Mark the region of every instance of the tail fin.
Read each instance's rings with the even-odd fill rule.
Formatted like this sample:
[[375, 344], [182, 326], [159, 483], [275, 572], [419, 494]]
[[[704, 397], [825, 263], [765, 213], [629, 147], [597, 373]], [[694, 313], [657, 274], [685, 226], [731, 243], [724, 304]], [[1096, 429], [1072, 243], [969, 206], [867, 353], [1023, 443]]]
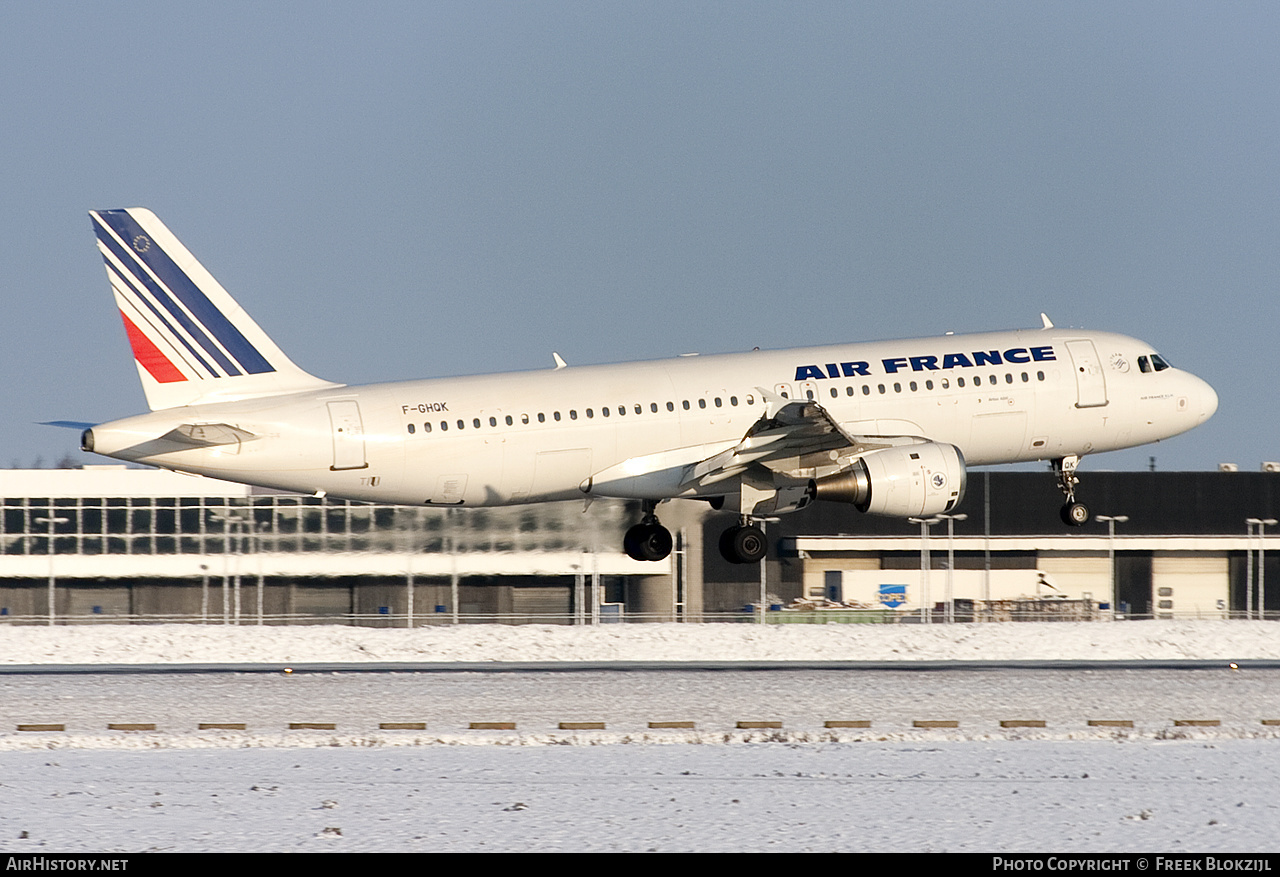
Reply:
[[133, 208], [90, 212], [111, 285], [132, 348], [149, 407], [155, 410], [205, 402], [225, 401], [340, 386], [312, 376], [294, 364], [150, 210]]

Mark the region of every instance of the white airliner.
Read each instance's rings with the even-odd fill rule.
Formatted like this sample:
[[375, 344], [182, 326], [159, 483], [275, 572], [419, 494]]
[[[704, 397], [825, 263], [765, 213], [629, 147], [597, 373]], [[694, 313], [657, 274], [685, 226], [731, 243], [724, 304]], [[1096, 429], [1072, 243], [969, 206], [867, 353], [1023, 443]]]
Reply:
[[758, 521], [822, 500], [847, 503], [868, 514], [909, 517], [948, 512], [963, 498], [967, 466], [1050, 460], [1066, 500], [1061, 514], [1068, 525], [1085, 524], [1090, 513], [1075, 497], [1077, 463], [1082, 455], [1142, 445], [1176, 435], [1207, 421], [1219, 404], [1214, 389], [1196, 376], [1172, 367], [1148, 343], [1118, 334], [1055, 328], [1045, 316], [1037, 329], [577, 367], [567, 367], [558, 355], [548, 370], [352, 386], [321, 380], [296, 367], [150, 210], [92, 211], [92, 221], [151, 411], [84, 430], [83, 448], [109, 457], [277, 489], [382, 503], [474, 507], [615, 496], [641, 501], [642, 519], [626, 533], [624, 548], [636, 560], [662, 561], [672, 550], [672, 536], [655, 515], [659, 502], [693, 498], [739, 512], [739, 522], [720, 538], [721, 553], [733, 563], [758, 563], [767, 549]]

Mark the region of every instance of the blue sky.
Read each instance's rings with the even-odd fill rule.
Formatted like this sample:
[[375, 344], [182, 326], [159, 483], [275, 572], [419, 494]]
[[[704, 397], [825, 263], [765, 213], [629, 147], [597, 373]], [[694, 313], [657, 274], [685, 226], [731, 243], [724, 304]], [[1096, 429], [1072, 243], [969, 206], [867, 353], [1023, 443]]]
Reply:
[[75, 433], [34, 425], [48, 419], [103, 421], [146, 408], [86, 216], [90, 208], [150, 206], [303, 368], [345, 383], [549, 367], [553, 349], [573, 364], [1039, 325], [1041, 310], [1059, 324], [1136, 334], [1217, 388], [1221, 409], [1207, 426], [1159, 445], [1085, 460], [1089, 468], [1206, 469], [1228, 460], [1250, 469], [1280, 456], [1276, 350], [1280, 233], [1280, 6], [1263, 3], [664, 3], [239, 3], [52, 3], [0, 5], [0, 270], [4, 380], [0, 467], [79, 454]]

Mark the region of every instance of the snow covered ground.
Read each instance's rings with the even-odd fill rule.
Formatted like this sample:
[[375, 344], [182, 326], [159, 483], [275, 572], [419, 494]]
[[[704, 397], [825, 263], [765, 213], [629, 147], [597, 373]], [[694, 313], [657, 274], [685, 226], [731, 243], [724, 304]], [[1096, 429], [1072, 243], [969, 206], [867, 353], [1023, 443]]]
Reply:
[[406, 630], [320, 625], [290, 627], [163, 625], [0, 626], [0, 664], [237, 663], [639, 661], [917, 661], [976, 660], [1280, 659], [1280, 625], [1273, 622], [1206, 620], [928, 625], [830, 624], [826, 625], [688, 624], [641, 624], [584, 626], [467, 624]]
[[12, 752], [0, 754], [0, 848], [7, 852], [149, 851], [674, 851], [1265, 852], [1278, 847], [1280, 763], [1276, 746], [1244, 741], [1183, 742], [1143, 745], [1099, 741], [983, 743], [934, 741], [917, 743], [567, 746], [366, 748]]
[[[464, 626], [418, 630], [164, 626], [0, 627], [0, 664], [634, 661], [909, 661], [1198, 659], [1224, 662], [1207, 670], [694, 671], [395, 674], [0, 675], [0, 850], [8, 852], [184, 850], [621, 850], [847, 850], [1269, 852], [1280, 850], [1280, 729], [1259, 720], [1280, 715], [1280, 670], [1229, 670], [1227, 661], [1280, 657], [1280, 624], [1255, 621], [896, 626], [627, 625], [595, 628]], [[467, 720], [517, 720], [517, 731], [467, 731]], [[107, 721], [155, 721], [157, 732], [107, 731]], [[653, 720], [695, 719], [694, 731], [649, 731]], [[872, 719], [870, 729], [824, 730], [823, 719]], [[66, 722], [66, 732], [17, 732], [17, 722]], [[286, 720], [336, 722], [335, 731], [288, 731]], [[779, 719], [782, 730], [736, 731], [741, 719]], [[198, 721], [245, 721], [246, 731], [198, 731]], [[1001, 718], [1044, 718], [1043, 729], [1001, 729]], [[561, 731], [564, 721], [606, 720], [605, 731]], [[1088, 718], [1131, 718], [1134, 728], [1089, 728]], [[957, 719], [956, 729], [915, 729], [911, 719]], [[380, 730], [379, 721], [426, 721], [424, 731]], [[1221, 719], [1219, 727], [1174, 727], [1178, 717]]]

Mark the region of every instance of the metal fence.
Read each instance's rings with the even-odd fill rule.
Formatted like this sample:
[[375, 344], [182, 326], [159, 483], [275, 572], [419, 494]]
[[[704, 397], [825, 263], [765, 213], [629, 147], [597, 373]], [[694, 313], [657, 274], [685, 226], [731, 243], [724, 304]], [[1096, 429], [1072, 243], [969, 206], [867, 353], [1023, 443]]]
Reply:
[[1280, 621], [1280, 612], [1270, 611], [1261, 617], [1241, 611], [1179, 611], [1148, 614], [1123, 614], [1102, 610], [1080, 615], [1046, 612], [1035, 609], [948, 616], [936, 608], [932, 611], [866, 610], [797, 611], [773, 608], [763, 613], [754, 605], [735, 612], [702, 612], [697, 618], [675, 617], [670, 613], [609, 612], [592, 619], [589, 613], [416, 613], [411, 616], [404, 613], [282, 614], [243, 613], [239, 616], [216, 614], [74, 614], [57, 616], [53, 621], [42, 615], [11, 615], [0, 617], [0, 626], [127, 625], [183, 624], [241, 626], [311, 626], [324, 625], [408, 629], [472, 624], [586, 626], [608, 624], [696, 623], [781, 624], [893, 624], [924, 625], [1078, 622], [1103, 622], [1181, 620]]

